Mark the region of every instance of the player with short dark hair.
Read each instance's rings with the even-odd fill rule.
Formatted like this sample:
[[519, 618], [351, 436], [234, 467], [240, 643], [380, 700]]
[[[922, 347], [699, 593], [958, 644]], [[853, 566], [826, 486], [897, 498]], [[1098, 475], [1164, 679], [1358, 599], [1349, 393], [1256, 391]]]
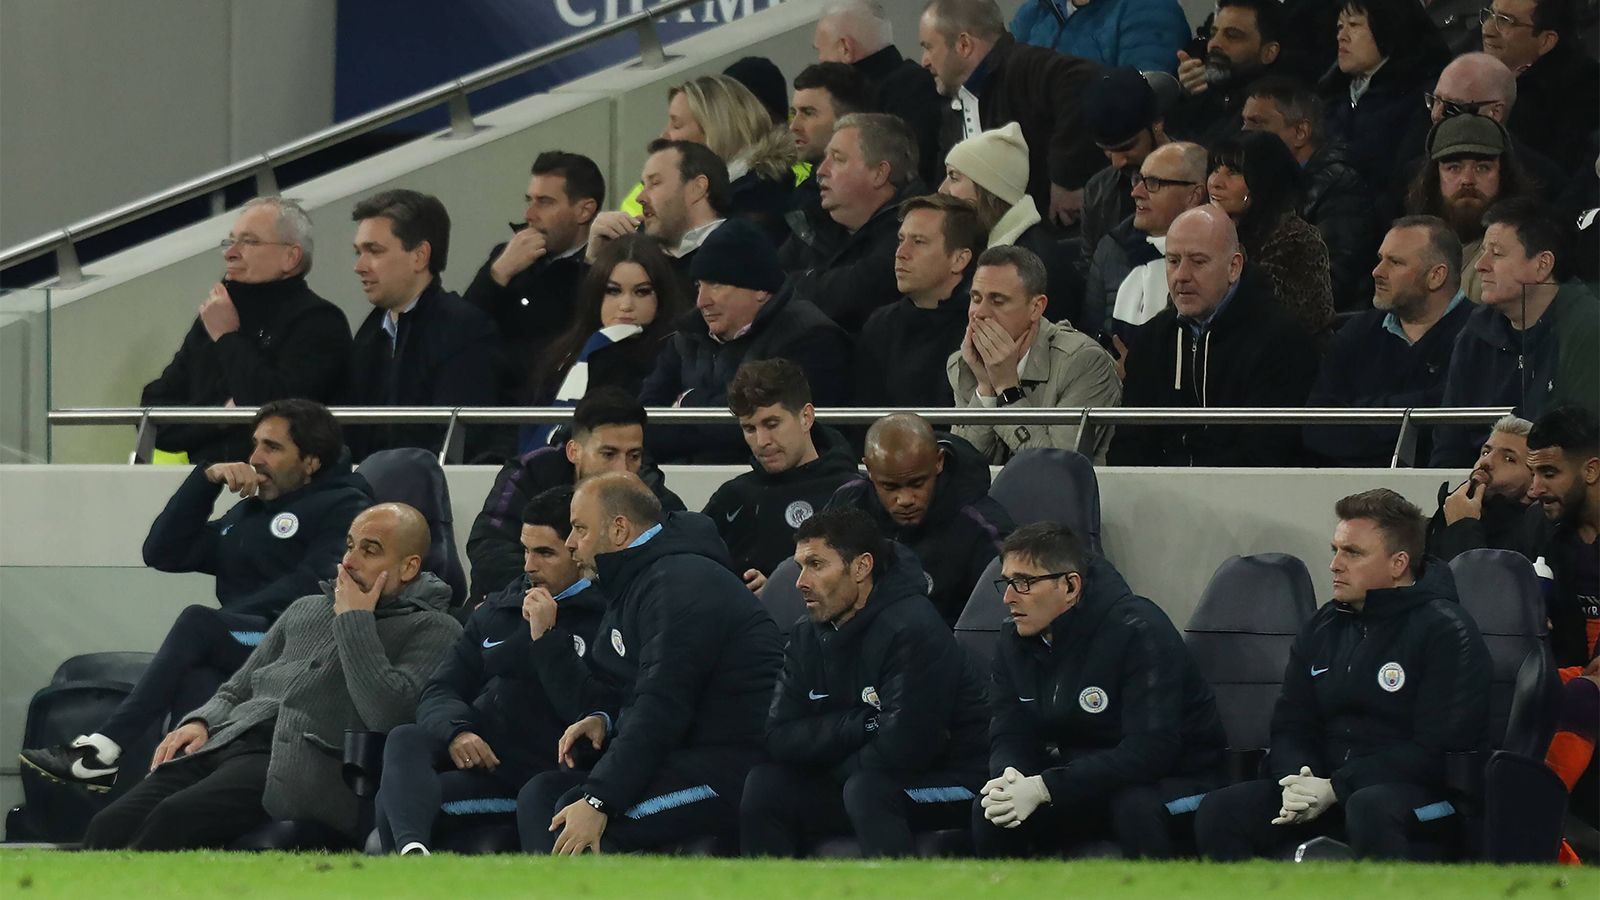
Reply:
[[745, 856], [802, 856], [821, 838], [853, 833], [865, 856], [909, 856], [914, 852], [913, 831], [959, 826], [982, 778], [986, 714], [981, 680], [927, 598], [927, 583], [917, 559], [908, 549], [885, 539], [868, 513], [851, 508], [825, 510], [805, 521], [795, 533], [794, 557], [801, 567], [796, 586], [806, 603], [806, 618], [794, 625], [767, 721], [767, 749], [772, 761], [750, 771], [740, 812], [741, 848]]
[[837, 430], [816, 424], [809, 383], [798, 365], [783, 358], [747, 362], [740, 366], [729, 387], [728, 402], [751, 453], [751, 470], [727, 481], [713, 493], [702, 512], [714, 522], [746, 584], [758, 593], [775, 566], [793, 553], [793, 531], [824, 506], [836, 489], [856, 476], [856, 461], [847, 441]]

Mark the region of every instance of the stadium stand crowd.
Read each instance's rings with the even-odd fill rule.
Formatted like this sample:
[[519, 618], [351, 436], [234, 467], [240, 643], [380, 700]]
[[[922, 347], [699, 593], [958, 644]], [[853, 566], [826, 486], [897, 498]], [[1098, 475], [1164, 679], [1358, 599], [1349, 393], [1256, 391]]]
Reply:
[[[446, 288], [451, 215], [436, 197], [397, 188], [353, 207], [354, 272], [372, 312], [354, 324], [306, 286], [314, 248], [309, 217], [290, 199], [251, 200], [222, 244], [225, 269], [144, 405], [258, 408], [251, 428], [163, 424], [155, 446], [194, 465], [143, 545], [153, 569], [213, 574], [220, 607], [185, 610], [133, 692], [88, 734], [21, 752], [27, 772], [116, 797], [87, 827], [88, 848], [229, 847], [281, 819], [321, 829], [323, 844], [409, 854], [484, 847], [546, 853], [715, 849], [754, 856], [1111, 853], [1137, 858], [1278, 856], [1330, 840], [1359, 858], [1452, 859], [1494, 855], [1492, 751], [1533, 759], [1594, 834], [1600, 688], [1600, 300], [1595, 295], [1598, 68], [1568, 0], [1495, 0], [1465, 43], [1412, 0], [1224, 0], [1195, 37], [1175, 0], [1027, 0], [1008, 25], [993, 0], [929, 0], [919, 22], [920, 63], [902, 58], [879, 0], [840, 0], [816, 24], [817, 61], [788, 78], [756, 57], [671, 88], [637, 188], [624, 196], [575, 148], [543, 147], [531, 164], [525, 221], [488, 253], [461, 295]], [[1139, 466], [1387, 466], [1397, 426], [957, 425], [898, 411], [861, 430], [818, 423], [815, 407], [926, 408], [1511, 407], [1495, 425], [1424, 428], [1418, 459], [1471, 473], [1443, 485], [1433, 517], [1385, 488], [1345, 496], [1332, 511], [1332, 603], [1298, 612], [1243, 734], [1226, 670], [1122, 578], [1074, 507], [1034, 516], [1002, 501], [989, 466], [1061, 487], [1060, 459]], [[434, 491], [443, 426], [339, 425], [325, 407], [573, 405], [569, 427], [468, 427], [466, 459], [502, 467], [468, 535], [465, 570]], [[1503, 659], [1474, 565], [1536, 574], [1527, 675]], [[697, 512], [683, 509], [659, 463], [749, 463]], [[340, 745], [346, 728], [384, 734], [377, 795], [347, 786]], [[646, 426], [656, 407], [727, 408], [727, 426]], [[152, 761], [123, 757], [143, 729], [169, 722]], [[474, 843], [459, 821], [477, 818], [500, 837]], [[207, 522], [223, 488], [241, 500]]]

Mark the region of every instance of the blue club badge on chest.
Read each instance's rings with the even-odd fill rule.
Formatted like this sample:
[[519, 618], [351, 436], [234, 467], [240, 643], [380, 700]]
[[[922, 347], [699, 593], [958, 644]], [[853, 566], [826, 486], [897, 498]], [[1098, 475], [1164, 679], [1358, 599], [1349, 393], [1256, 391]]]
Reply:
[[297, 516], [291, 512], [283, 512], [274, 517], [270, 523], [270, 530], [274, 537], [281, 539], [288, 539], [293, 537], [298, 533], [299, 523]]
[[576, 655], [580, 658], [584, 656], [587, 648], [584, 639], [580, 636], [575, 634], [572, 636]]
[[1384, 663], [1379, 669], [1377, 675], [1378, 684], [1382, 690], [1392, 693], [1397, 692], [1403, 688], [1406, 678], [1406, 672], [1398, 661], [1392, 661]]
[[881, 711], [882, 708], [881, 701], [877, 692], [875, 686], [866, 686], [861, 693], [861, 701]]
[[610, 638], [613, 648], [619, 657], [625, 657], [626, 653], [626, 647], [622, 636], [619, 629], [613, 628], [610, 634]]
[[1104, 689], [1096, 686], [1089, 686], [1080, 692], [1078, 700], [1081, 709], [1090, 714], [1098, 714], [1106, 710], [1109, 704], [1109, 697]]
[[797, 500], [787, 505], [784, 514], [785, 522], [792, 528], [797, 528], [813, 516], [814, 510], [811, 504], [804, 500]]

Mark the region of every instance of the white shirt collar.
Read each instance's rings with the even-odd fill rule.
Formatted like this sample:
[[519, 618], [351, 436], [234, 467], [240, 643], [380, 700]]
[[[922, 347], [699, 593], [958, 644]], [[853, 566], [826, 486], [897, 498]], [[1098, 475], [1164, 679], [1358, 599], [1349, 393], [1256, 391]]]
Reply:
[[405, 305], [392, 313], [386, 313], [383, 317], [381, 325], [382, 329], [388, 334], [392, 341], [397, 340], [398, 330], [398, 318], [412, 311], [419, 301], [420, 293]]
[[718, 218], [701, 226], [687, 230], [675, 250], [670, 251], [670, 255], [676, 258], [681, 258], [696, 250], [715, 229], [723, 223], [726, 219]]

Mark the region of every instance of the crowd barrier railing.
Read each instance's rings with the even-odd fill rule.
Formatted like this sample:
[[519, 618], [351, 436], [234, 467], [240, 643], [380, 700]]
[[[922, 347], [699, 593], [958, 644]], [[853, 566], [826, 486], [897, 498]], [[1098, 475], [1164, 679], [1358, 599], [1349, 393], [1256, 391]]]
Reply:
[[[1507, 407], [1466, 408], [966, 408], [823, 408], [816, 411], [817, 421], [837, 425], [863, 425], [893, 413], [913, 412], [941, 425], [1077, 425], [1080, 446], [1090, 425], [1348, 425], [1399, 426], [1390, 468], [1412, 467], [1419, 426], [1454, 424], [1488, 425], [1512, 411]], [[562, 424], [571, 420], [573, 407], [335, 407], [331, 410], [342, 425], [429, 424], [446, 426], [438, 461], [444, 466], [461, 463], [466, 425]], [[165, 424], [248, 425], [256, 410], [179, 407], [87, 408], [52, 410], [47, 418], [51, 426], [135, 426], [136, 436], [128, 464], [148, 464], [154, 451], [156, 427]], [[735, 417], [725, 408], [650, 408], [651, 425], [694, 425], [731, 424]]]
[[56, 256], [59, 286], [71, 286], [84, 280], [77, 250], [78, 242], [128, 224], [152, 214], [196, 198], [209, 196], [213, 215], [225, 212], [224, 190], [237, 183], [254, 179], [256, 197], [278, 195], [277, 168], [443, 104], [449, 108], [451, 137], [465, 137], [476, 132], [468, 95], [585, 49], [598, 42], [632, 31], [636, 33], [640, 42], [639, 62], [647, 70], [664, 66], [668, 58], [656, 28], [656, 19], [701, 4], [706, 0], [662, 0], [651, 7], [457, 78], [290, 142], [18, 244], [0, 250], [0, 270], [52, 253]]

